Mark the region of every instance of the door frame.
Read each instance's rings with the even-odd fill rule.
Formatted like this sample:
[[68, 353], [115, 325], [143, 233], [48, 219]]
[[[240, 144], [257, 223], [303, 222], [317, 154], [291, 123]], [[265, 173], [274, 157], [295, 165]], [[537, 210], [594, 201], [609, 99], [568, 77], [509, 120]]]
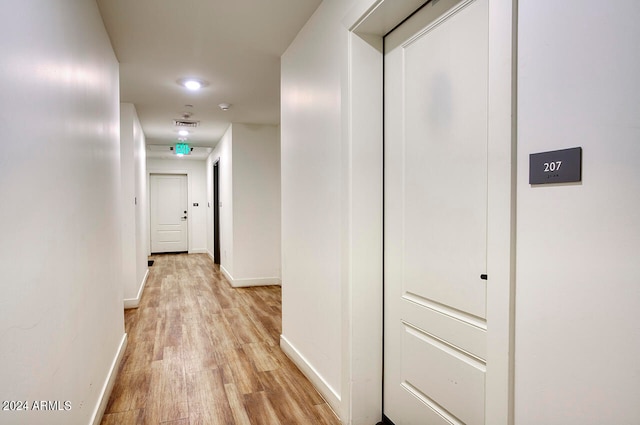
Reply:
[[[382, 418], [383, 316], [383, 173], [384, 169], [383, 146], [384, 107], [383, 84], [383, 37], [428, 1], [422, 0], [359, 0], [341, 22], [348, 30], [347, 64], [348, 86], [344, 92], [343, 115], [346, 159], [344, 172], [347, 177], [348, 209], [348, 278], [342, 290], [343, 341], [341, 409], [344, 423], [355, 425], [374, 423]], [[516, 88], [517, 0], [489, 0], [489, 33], [488, 212], [487, 271], [489, 278], [487, 289], [487, 366], [485, 423], [495, 425], [513, 425], [514, 301], [515, 273], [516, 149]]]
[[192, 193], [191, 182], [191, 173], [187, 170], [174, 169], [166, 170], [154, 168], [149, 168], [146, 175], [147, 181], [147, 196], [149, 208], [147, 208], [147, 220], [149, 240], [148, 241], [148, 251], [147, 255], [151, 255], [151, 215], [150, 180], [152, 174], [171, 175], [187, 175], [187, 242], [188, 253], [192, 254], [191, 245], [191, 228], [190, 221], [192, 212], [191, 191]]

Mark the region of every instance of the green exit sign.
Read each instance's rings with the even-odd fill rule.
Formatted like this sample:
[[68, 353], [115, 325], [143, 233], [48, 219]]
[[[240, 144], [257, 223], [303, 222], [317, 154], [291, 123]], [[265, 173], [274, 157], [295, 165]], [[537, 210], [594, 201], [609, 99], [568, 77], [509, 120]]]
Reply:
[[190, 152], [190, 148], [188, 144], [184, 143], [177, 143], [175, 146], [175, 153], [178, 155], [188, 155]]

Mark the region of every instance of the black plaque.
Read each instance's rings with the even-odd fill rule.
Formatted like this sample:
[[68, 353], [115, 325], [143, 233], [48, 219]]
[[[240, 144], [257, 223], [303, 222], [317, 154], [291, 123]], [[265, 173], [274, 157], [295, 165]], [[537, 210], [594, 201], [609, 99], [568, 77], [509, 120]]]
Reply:
[[530, 154], [530, 165], [529, 184], [535, 185], [542, 184], [577, 182], [581, 181], [582, 147], [577, 147], [568, 149]]

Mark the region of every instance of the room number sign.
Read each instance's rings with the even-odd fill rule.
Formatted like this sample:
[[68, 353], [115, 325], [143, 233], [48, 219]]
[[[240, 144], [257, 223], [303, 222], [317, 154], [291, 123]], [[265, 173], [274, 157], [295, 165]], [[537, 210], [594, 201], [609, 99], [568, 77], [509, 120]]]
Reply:
[[582, 149], [581, 147], [567, 149], [531, 154], [530, 155], [530, 165], [529, 184], [535, 185], [542, 184], [560, 183], [577, 182], [581, 181]]

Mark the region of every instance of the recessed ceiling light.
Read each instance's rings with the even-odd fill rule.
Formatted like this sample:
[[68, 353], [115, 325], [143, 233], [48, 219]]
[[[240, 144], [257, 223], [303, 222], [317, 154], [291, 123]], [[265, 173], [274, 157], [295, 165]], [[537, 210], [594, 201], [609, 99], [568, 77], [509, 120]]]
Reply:
[[202, 86], [200, 82], [198, 81], [193, 80], [189, 80], [185, 82], [184, 85], [187, 89], [194, 90], [199, 90], [201, 87]]
[[188, 89], [189, 90], [196, 91], [208, 85], [208, 83], [200, 79], [194, 78], [183, 78], [178, 80], [178, 84]]
[[179, 135], [184, 137], [189, 135], [189, 131], [185, 130], [180, 130], [178, 133]]

